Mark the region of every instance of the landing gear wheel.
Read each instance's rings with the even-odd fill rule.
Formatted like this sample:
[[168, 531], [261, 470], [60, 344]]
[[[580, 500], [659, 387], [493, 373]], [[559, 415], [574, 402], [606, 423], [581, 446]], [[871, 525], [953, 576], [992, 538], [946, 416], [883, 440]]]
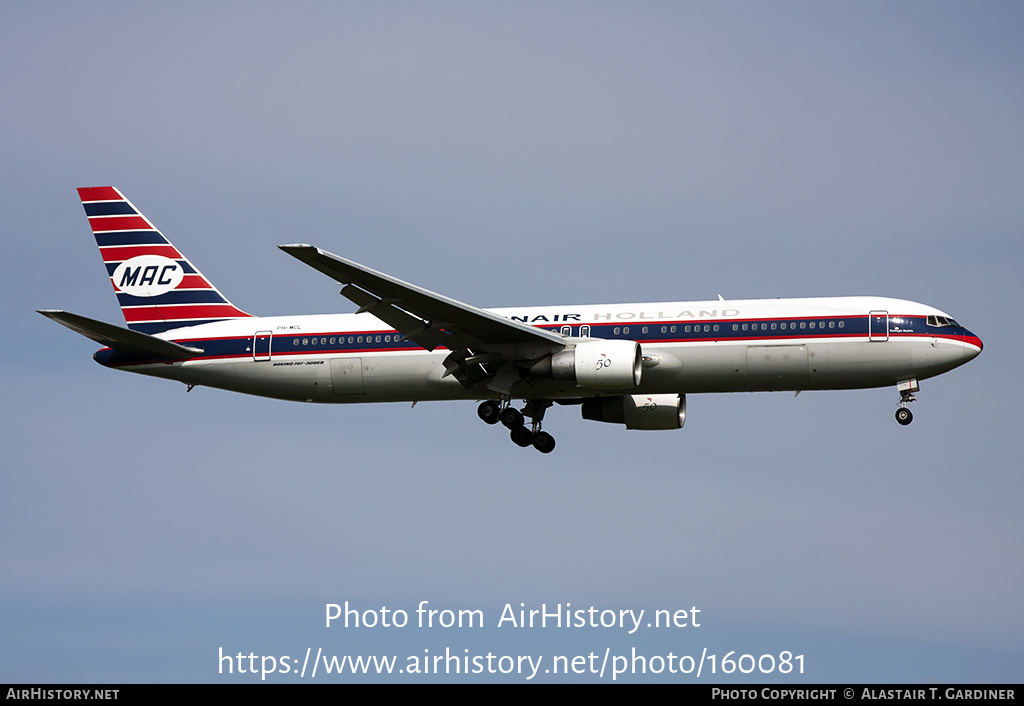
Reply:
[[498, 403], [493, 401], [488, 400], [480, 404], [478, 408], [478, 416], [486, 423], [492, 425], [498, 423], [501, 409]]
[[523, 426], [524, 422], [524, 417], [521, 412], [511, 407], [506, 407], [500, 414], [499, 418], [503, 425], [512, 430]]
[[909, 409], [902, 407], [896, 410], [895, 417], [897, 422], [901, 425], [905, 426], [910, 424], [913, 420], [913, 415]]
[[555, 448], [555, 440], [551, 435], [542, 431], [535, 434], [533, 440], [533, 447], [542, 453], [550, 453]]
[[510, 433], [510, 437], [513, 442], [519, 446], [524, 448], [531, 445], [534, 441], [534, 434], [524, 426], [520, 425], [520, 426], [513, 428]]

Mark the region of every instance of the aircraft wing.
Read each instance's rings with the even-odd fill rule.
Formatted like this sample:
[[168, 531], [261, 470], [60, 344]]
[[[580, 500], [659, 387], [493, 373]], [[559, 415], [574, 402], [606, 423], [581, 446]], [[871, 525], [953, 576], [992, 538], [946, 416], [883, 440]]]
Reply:
[[175, 359], [187, 359], [203, 353], [203, 349], [183, 345], [156, 337], [61, 310], [36, 310], [41, 314], [94, 341], [117, 351], [139, 355]]
[[431, 351], [441, 344], [454, 351], [465, 348], [481, 359], [483, 353], [491, 353], [490, 357], [508, 361], [532, 359], [565, 348], [564, 339], [558, 334], [506, 318], [403, 281], [310, 245], [291, 244], [278, 246], [285, 252], [345, 285], [340, 293], [359, 306], [359, 312], [368, 312], [392, 326], [406, 338]]

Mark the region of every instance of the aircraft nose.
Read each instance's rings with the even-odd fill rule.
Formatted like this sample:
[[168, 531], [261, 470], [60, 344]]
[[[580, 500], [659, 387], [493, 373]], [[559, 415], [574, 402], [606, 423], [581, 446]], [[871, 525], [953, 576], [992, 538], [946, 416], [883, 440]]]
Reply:
[[979, 355], [983, 349], [983, 344], [980, 338], [971, 332], [965, 330], [965, 334], [963, 337], [963, 344], [964, 348], [965, 362], [973, 359]]

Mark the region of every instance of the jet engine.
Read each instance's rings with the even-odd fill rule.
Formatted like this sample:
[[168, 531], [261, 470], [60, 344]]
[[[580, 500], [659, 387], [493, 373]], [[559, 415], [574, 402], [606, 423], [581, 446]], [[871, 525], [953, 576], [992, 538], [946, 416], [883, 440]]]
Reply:
[[592, 389], [630, 389], [639, 385], [642, 371], [642, 355], [640, 345], [634, 341], [612, 340], [595, 340], [581, 343], [548, 356], [533, 364], [530, 369], [531, 374], [541, 377], [576, 381], [579, 386]]
[[607, 397], [585, 400], [582, 405], [582, 415], [584, 419], [613, 423], [623, 424], [629, 429], [652, 430], [666, 430], [683, 428], [686, 413], [685, 395], [675, 394], [658, 394], [654, 395], [636, 395]]

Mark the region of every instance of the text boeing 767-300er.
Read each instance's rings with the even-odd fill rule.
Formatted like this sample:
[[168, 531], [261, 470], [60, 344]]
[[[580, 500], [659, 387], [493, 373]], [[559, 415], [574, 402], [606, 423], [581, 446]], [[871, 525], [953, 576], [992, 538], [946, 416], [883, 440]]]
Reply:
[[477, 413], [488, 424], [503, 423], [515, 443], [550, 453], [556, 442], [541, 426], [545, 411], [554, 403], [580, 405], [583, 418], [650, 430], [679, 429], [684, 424], [686, 393], [843, 389], [896, 386], [901, 395], [895, 419], [906, 426], [919, 380], [942, 374], [978, 356], [983, 342], [944, 312], [912, 301], [875, 297], [854, 297], [583, 305], [484, 310], [443, 296], [306, 244], [280, 245], [281, 249], [342, 284], [341, 294], [359, 306], [355, 314], [254, 317], [237, 308], [114, 187], [79, 188], [79, 194], [127, 324], [127, 329], [55, 309], [40, 313], [105, 346], [93, 356], [107, 367], [255, 395], [306, 402], [347, 403], [469, 399], [482, 400]]

